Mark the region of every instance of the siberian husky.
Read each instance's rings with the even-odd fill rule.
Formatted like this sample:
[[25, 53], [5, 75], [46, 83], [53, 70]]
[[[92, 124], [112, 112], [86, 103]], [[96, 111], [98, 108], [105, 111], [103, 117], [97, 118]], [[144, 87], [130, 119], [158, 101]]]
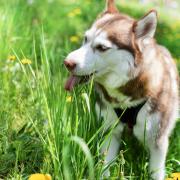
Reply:
[[[175, 124], [178, 113], [179, 96], [178, 93], [179, 79], [177, 69], [174, 61], [166, 48], [157, 44], [154, 38], [157, 24], [157, 12], [153, 9], [138, 21], [118, 11], [113, 0], [107, 0], [106, 8], [104, 12], [99, 15], [97, 19], [93, 24], [90, 29], [85, 32], [83, 45], [80, 48], [70, 53], [65, 60], [64, 64], [71, 74], [65, 85], [65, 89], [71, 91], [76, 85], [89, 80], [93, 75], [96, 90], [100, 96], [96, 106], [97, 114], [103, 116], [105, 123], [105, 129], [112, 127], [119, 117], [119, 123], [113, 130], [111, 135], [101, 150], [106, 152], [106, 162], [107, 164], [117, 156], [120, 147], [121, 135], [126, 124], [133, 129], [133, 132], [139, 141], [144, 142], [146, 147], [149, 151], [150, 155], [149, 166], [149, 171], [153, 180], [164, 180], [165, 174], [165, 161], [168, 148], [168, 138]], [[106, 177], [110, 175], [109, 169], [104, 174]]]

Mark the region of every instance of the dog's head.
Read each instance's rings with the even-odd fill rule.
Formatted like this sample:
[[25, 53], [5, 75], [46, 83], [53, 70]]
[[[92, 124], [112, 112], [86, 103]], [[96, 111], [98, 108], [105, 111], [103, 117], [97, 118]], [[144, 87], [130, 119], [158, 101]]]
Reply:
[[116, 81], [115, 85], [116, 84], [126, 81], [129, 77], [130, 72], [137, 66], [140, 57], [144, 46], [145, 46], [150, 42], [153, 37], [155, 33], [157, 22], [157, 16], [156, 11], [152, 10], [142, 18], [137, 21], [119, 12], [116, 7], [113, 0], [107, 0], [106, 10], [101, 14], [93, 24], [90, 29], [85, 32], [83, 45], [78, 49], [70, 53], [65, 60], [64, 63], [67, 68], [71, 73], [71, 75], [67, 82], [65, 86], [66, 90], [71, 90], [75, 85], [85, 81], [89, 79], [93, 75], [95, 80], [99, 81], [103, 81], [104, 78], [110, 82]]

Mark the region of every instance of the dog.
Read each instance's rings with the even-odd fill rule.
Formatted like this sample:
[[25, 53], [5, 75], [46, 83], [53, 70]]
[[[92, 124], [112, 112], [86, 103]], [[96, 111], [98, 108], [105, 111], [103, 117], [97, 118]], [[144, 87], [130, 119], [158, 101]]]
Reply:
[[[118, 11], [116, 6], [114, 0], [107, 0], [106, 5], [106, 9], [98, 17], [89, 30], [85, 32], [83, 45], [80, 48], [70, 53], [63, 62], [71, 74], [65, 85], [66, 90], [71, 91], [77, 85], [87, 81], [93, 76], [96, 90], [100, 97], [96, 105], [97, 114], [104, 118], [105, 129], [108, 130], [119, 119], [119, 124], [112, 129], [112, 134], [107, 140], [102, 149], [102, 152], [106, 152], [105, 162], [108, 164], [117, 156], [121, 140], [121, 135], [126, 124], [133, 129], [133, 133], [140, 142], [145, 142], [145, 146], [148, 150], [150, 155], [149, 166], [150, 177], [155, 180], [163, 180], [165, 177], [165, 163], [168, 146], [168, 139], [175, 125], [176, 119], [178, 115], [179, 97], [179, 93], [178, 89], [179, 83], [179, 78], [177, 69], [175, 63], [168, 50], [164, 47], [156, 43], [154, 36], [157, 25], [157, 14], [156, 10], [152, 10], [139, 20], [136, 20]], [[105, 170], [104, 176], [108, 177], [110, 174], [109, 170]]]

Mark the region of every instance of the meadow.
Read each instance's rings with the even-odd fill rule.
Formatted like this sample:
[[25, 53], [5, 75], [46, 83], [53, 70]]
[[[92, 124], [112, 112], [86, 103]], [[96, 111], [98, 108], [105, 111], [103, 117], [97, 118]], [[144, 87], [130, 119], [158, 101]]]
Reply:
[[[93, 90], [93, 80], [89, 84], [76, 88], [71, 94], [64, 91], [64, 84], [68, 73], [63, 64], [63, 60], [69, 52], [76, 48], [81, 44], [83, 37], [83, 32], [89, 27], [96, 17], [104, 9], [104, 0], [17, 0], [1, 0], [0, 3], [0, 179], [15, 180], [28, 179], [29, 175], [35, 173], [46, 173], [51, 174], [52, 178], [59, 180], [64, 179], [68, 180], [75, 179], [100, 179], [103, 170], [103, 161], [104, 155], [100, 153], [100, 149], [104, 141], [111, 133], [111, 131], [107, 133], [103, 132], [102, 123], [98, 122], [95, 112], [95, 94]], [[121, 178], [143, 180], [149, 179], [148, 174], [148, 154], [141, 144], [126, 131], [123, 135], [123, 140], [120, 153], [116, 160], [111, 166], [111, 178]], [[160, 6], [157, 9], [159, 13], [159, 22], [156, 37], [158, 42], [164, 45], [171, 51], [172, 55], [175, 58], [180, 71], [180, 10], [176, 10], [166, 9]], [[171, 136], [170, 141], [170, 146], [166, 163], [166, 170], [167, 176], [174, 172], [180, 172], [180, 122], [178, 119], [176, 127]], [[135, 1], [122, 1], [117, 4], [121, 11], [129, 14], [136, 18], [140, 18], [146, 12], [154, 6], [150, 4], [147, 6], [140, 4]]]

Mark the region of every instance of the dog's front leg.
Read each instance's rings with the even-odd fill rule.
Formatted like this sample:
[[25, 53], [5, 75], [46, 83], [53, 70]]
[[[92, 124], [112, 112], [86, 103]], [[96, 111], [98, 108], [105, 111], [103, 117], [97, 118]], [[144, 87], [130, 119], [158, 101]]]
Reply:
[[164, 180], [165, 172], [165, 162], [168, 146], [168, 133], [165, 133], [159, 137], [160, 125], [161, 120], [160, 117], [160, 113], [149, 113], [150, 106], [147, 102], [144, 106], [139, 113], [137, 117], [136, 125], [134, 126], [133, 131], [135, 135], [148, 149], [150, 153], [149, 167], [149, 171], [153, 180]]
[[[119, 151], [120, 144], [121, 140], [121, 135], [123, 130], [123, 126], [121, 122], [117, 127], [113, 129], [111, 134], [109, 135], [108, 136], [103, 145], [101, 150], [105, 155], [105, 167], [109, 165], [116, 157]], [[108, 167], [105, 171], [104, 170], [103, 176], [108, 177], [110, 176], [110, 172]]]
[[161, 137], [161, 139], [157, 140], [156, 144], [149, 145], [151, 146], [149, 147], [150, 153], [150, 165], [149, 165], [151, 176], [153, 180], [164, 180], [165, 172], [165, 163], [166, 157], [168, 146], [168, 137], [164, 136], [165, 137]]
[[[104, 129], [105, 131], [109, 129], [110, 128], [112, 128], [111, 133], [106, 136], [108, 137], [104, 140], [101, 151], [105, 156], [104, 163], [105, 166], [103, 167], [107, 167], [109, 164], [109, 163], [113, 161], [117, 155], [119, 150], [121, 139], [121, 135], [123, 131], [124, 127], [124, 126], [121, 122], [117, 122], [118, 120], [118, 118], [114, 110], [111, 106], [103, 106], [100, 110], [100, 108], [97, 104], [96, 106], [96, 110], [97, 114], [103, 117], [104, 123]], [[103, 176], [108, 177], [110, 176], [110, 172], [108, 167], [103, 173]], [[115, 124], [118, 123], [117, 125]]]

